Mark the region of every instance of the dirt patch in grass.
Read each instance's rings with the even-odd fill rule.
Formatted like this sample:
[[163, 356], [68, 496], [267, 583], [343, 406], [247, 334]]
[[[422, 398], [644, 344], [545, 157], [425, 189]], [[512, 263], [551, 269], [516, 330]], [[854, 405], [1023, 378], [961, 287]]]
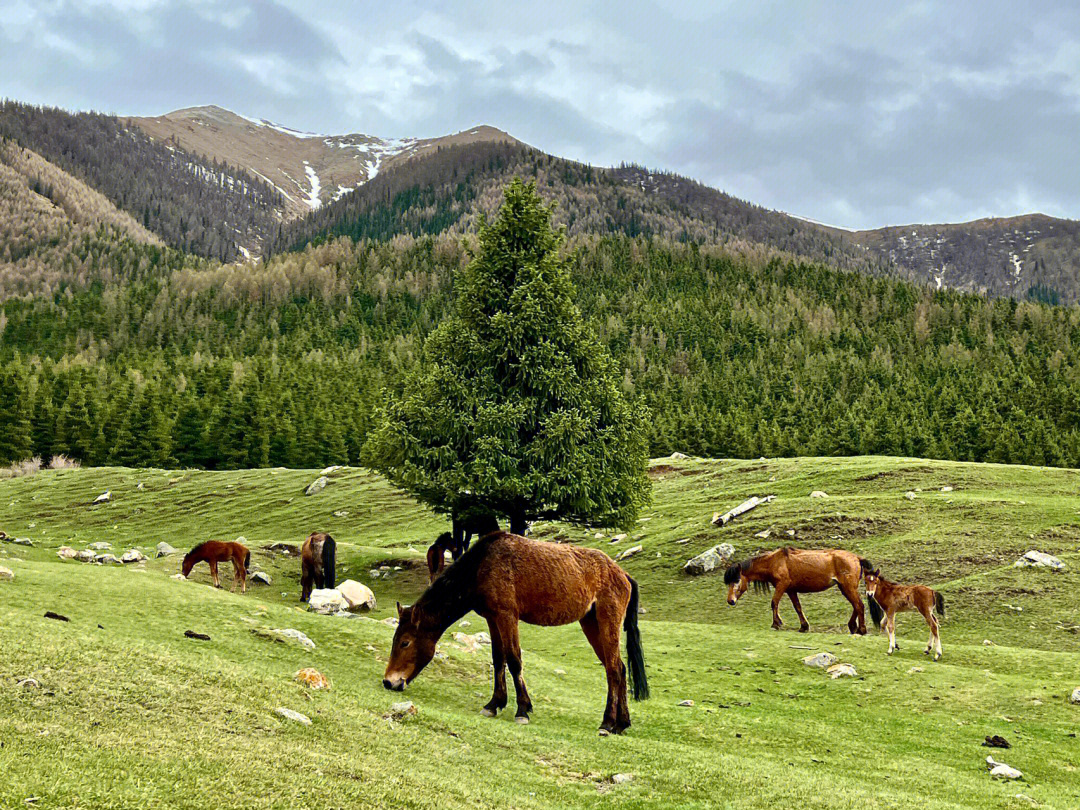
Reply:
[[884, 470], [858, 477], [854, 480], [858, 482], [885, 481], [896, 479], [905, 479], [913, 475], [931, 475], [937, 472], [934, 468], [927, 466], [914, 467], [892, 470]]
[[893, 535], [903, 530], [901, 522], [893, 519], [876, 519], [872, 517], [832, 516], [824, 516], [808, 523], [795, 524], [796, 536], [790, 539], [782, 530], [777, 537], [788, 540], [792, 545], [815, 548], [839, 546], [845, 547], [855, 541]]

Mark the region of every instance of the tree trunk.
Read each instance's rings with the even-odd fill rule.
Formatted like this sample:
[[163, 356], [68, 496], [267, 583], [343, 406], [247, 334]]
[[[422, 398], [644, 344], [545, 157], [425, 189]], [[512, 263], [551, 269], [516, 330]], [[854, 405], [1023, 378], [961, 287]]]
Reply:
[[522, 511], [509, 514], [510, 522], [510, 533], [517, 535], [525, 535], [528, 527], [528, 523], [525, 515]]

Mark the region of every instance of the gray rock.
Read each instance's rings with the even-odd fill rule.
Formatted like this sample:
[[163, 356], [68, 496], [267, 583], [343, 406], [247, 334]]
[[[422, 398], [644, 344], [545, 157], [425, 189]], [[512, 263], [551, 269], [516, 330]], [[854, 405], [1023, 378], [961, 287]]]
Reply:
[[1029, 550], [1015, 563], [1015, 567], [1046, 567], [1056, 570], [1065, 570], [1065, 565], [1057, 558], [1051, 555], [1035, 550]]
[[1070, 702], [1073, 704], [1080, 704], [1080, 687], [1077, 687], [1072, 693], [1070, 697]]
[[87, 548], [79, 551], [76, 553], [75, 558], [83, 562], [92, 562], [98, 554], [92, 549]]
[[337, 510], [332, 513], [334, 517], [341, 518], [346, 518], [350, 514], [348, 510]]
[[63, 546], [57, 550], [57, 556], [61, 559], [74, 559], [78, 554], [76, 550], [68, 546]]
[[177, 553], [177, 550], [169, 544], [165, 542], [158, 542], [156, 549], [156, 556], [157, 558], [168, 556]]
[[839, 662], [836, 656], [827, 652], [823, 652], [805, 657], [801, 660], [807, 666], [825, 669]]
[[103, 541], [88, 544], [87, 548], [97, 551], [102, 551], [111, 550], [112, 548], [111, 544], [107, 542]]
[[324, 475], [318, 478], [309, 485], [305, 490], [305, 495], [313, 495], [323, 490], [329, 482], [329, 479]]
[[904, 497], [912, 501], [916, 499], [916, 493], [913, 491], [909, 491], [907, 492], [906, 492]]
[[642, 551], [643, 549], [642, 545], [637, 545], [630, 548], [626, 549], [616, 556], [615, 560], [620, 561], [626, 559]]
[[309, 599], [309, 606], [312, 611], [322, 614], [329, 615], [347, 610], [348, 604], [341, 592], [336, 589], [316, 589], [311, 592]]
[[121, 555], [120, 560], [123, 563], [141, 562], [147, 559], [145, 555], [137, 549], [133, 548], [126, 551]]
[[94, 558], [94, 562], [98, 564], [122, 564], [121, 560], [114, 555], [109, 553], [96, 555]]
[[701, 575], [725, 567], [733, 556], [736, 550], [730, 543], [723, 543], [713, 547], [691, 559], [684, 565], [683, 570], [690, 575]]
[[251, 582], [268, 585], [272, 584], [272, 580], [269, 575], [262, 571], [255, 571], [250, 577]]
[[489, 645], [492, 643], [489, 634], [483, 631], [479, 631], [473, 636], [478, 644], [484, 644]]
[[393, 703], [390, 708], [389, 716], [395, 719], [401, 719], [407, 716], [416, 715], [418, 711], [412, 700]]
[[312, 722], [306, 715], [285, 707], [279, 707], [276, 709], [276, 713], [287, 719], [295, 721], [307, 726], [311, 726]]
[[294, 641], [309, 649], [314, 649], [316, 645], [307, 635], [298, 630], [289, 628], [283, 629], [273, 629], [271, 632], [286, 639]]
[[34, 546], [33, 541], [29, 538], [21, 538], [17, 537], [12, 539], [11, 542], [18, 545], [27, 546]]
[[376, 598], [372, 590], [365, 585], [354, 580], [349, 579], [339, 584], [337, 588], [347, 603], [347, 611], [374, 610], [377, 606]]
[[827, 498], [829, 497], [827, 493], [823, 491], [819, 490], [815, 490], [810, 493], [809, 497], [817, 499], [820, 498]]
[[992, 756], [987, 756], [986, 763], [992, 777], [1011, 780], [1022, 779], [1023, 775], [1020, 771], [1002, 762], [995, 761]]
[[95, 498], [93, 502], [95, 504], [106, 503], [112, 500], [111, 491], [106, 491]]
[[829, 675], [831, 679], [835, 679], [843, 677], [854, 677], [858, 675], [856, 668], [852, 664], [846, 663], [839, 663], [828, 667], [826, 671]]
[[671, 459], [678, 460], [685, 460], [689, 458], [689, 456], [681, 452], [673, 452], [670, 456]]
[[0, 580], [11, 581], [15, 580], [15, 575], [13, 571], [9, 568], [0, 566]]
[[612, 775], [611, 780], [612, 784], [623, 784], [631, 782], [634, 778], [633, 774], [627, 773], [617, 773]]
[[24, 689], [36, 689], [40, 688], [40, 683], [34, 678], [30, 677], [21, 680], [15, 685]]
[[695, 704], [693, 700], [689, 699], [678, 702], [677, 706], [682, 707], [693, 707]]

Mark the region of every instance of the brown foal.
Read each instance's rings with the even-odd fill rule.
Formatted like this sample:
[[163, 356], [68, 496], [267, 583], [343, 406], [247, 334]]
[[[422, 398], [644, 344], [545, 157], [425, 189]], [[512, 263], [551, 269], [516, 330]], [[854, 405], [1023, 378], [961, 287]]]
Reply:
[[250, 563], [250, 553], [246, 546], [238, 542], [211, 541], [198, 545], [185, 555], [182, 566], [182, 572], [185, 577], [189, 575], [194, 565], [205, 560], [209, 566], [214, 587], [221, 588], [218, 570], [218, 563], [232, 561], [234, 568], [234, 581], [231, 590], [235, 591], [237, 581], [241, 586], [241, 592], [246, 593], [247, 569]]
[[876, 626], [880, 627], [882, 615], [889, 638], [888, 655], [898, 648], [895, 638], [895, 613], [917, 609], [924, 617], [931, 633], [925, 654], [933, 653], [934, 661], [941, 659], [942, 651], [939, 633], [939, 624], [933, 613], [935, 609], [943, 618], [945, 614], [944, 598], [940, 593], [924, 585], [902, 585], [890, 582], [882, 577], [879, 569], [865, 573], [865, 583], [872, 616]]

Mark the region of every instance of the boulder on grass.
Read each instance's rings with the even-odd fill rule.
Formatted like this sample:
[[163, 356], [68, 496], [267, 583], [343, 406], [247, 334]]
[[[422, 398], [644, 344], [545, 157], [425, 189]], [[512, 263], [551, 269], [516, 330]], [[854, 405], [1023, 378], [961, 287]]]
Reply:
[[1057, 557], [1035, 550], [1029, 550], [1015, 563], [1015, 567], [1046, 567], [1056, 570], [1065, 570], [1065, 565]]
[[637, 545], [623, 551], [614, 558], [618, 561], [626, 559], [642, 551], [643, 547], [641, 545]]
[[313, 495], [323, 490], [329, 482], [329, 480], [325, 475], [319, 477], [308, 486], [305, 490], [305, 495]]
[[1072, 693], [1070, 697], [1070, 702], [1074, 704], [1080, 704], [1080, 687], [1077, 687]]
[[76, 553], [75, 558], [84, 562], [92, 562], [98, 554], [92, 549], [88, 548], [79, 551]]
[[177, 553], [177, 550], [169, 544], [165, 542], [158, 542], [156, 549], [156, 556], [157, 558], [168, 556]]
[[312, 611], [328, 615], [348, 610], [348, 603], [338, 589], [316, 589], [311, 592], [309, 600], [309, 606]]
[[133, 548], [124, 552], [120, 559], [121, 563], [127, 563], [140, 562], [145, 560], [148, 558], [137, 549]]
[[822, 498], [827, 498], [829, 497], [826, 492], [819, 490], [815, 490], [811, 492], [809, 497], [817, 499]]
[[729, 543], [723, 543], [713, 547], [691, 559], [684, 565], [683, 570], [690, 575], [700, 575], [724, 568], [734, 555], [736, 549]]
[[0, 580], [12, 581], [15, 579], [15, 575], [13, 571], [9, 568], [0, 566]]
[[848, 663], [838, 663], [827, 668], [827, 672], [832, 680], [843, 677], [854, 677], [858, 675], [857, 671], [853, 665]]
[[76, 550], [68, 546], [63, 546], [57, 550], [57, 556], [61, 559], [72, 559], [76, 557], [78, 553]]
[[252, 573], [249, 578], [252, 583], [256, 583], [268, 585], [272, 584], [271, 576], [262, 571], [257, 571]]
[[302, 669], [295, 673], [294, 677], [296, 681], [309, 687], [317, 690], [330, 689], [330, 683], [326, 676], [317, 670], [311, 667]]
[[376, 609], [376, 598], [372, 590], [366, 585], [350, 579], [339, 584], [337, 588], [348, 604], [347, 611], [363, 611]]
[[105, 553], [94, 556], [94, 562], [98, 564], [122, 564], [120, 559], [110, 553]]
[[817, 668], [826, 669], [839, 661], [836, 656], [827, 652], [822, 652], [813, 655], [807, 656], [802, 659], [803, 663], [808, 666]]

